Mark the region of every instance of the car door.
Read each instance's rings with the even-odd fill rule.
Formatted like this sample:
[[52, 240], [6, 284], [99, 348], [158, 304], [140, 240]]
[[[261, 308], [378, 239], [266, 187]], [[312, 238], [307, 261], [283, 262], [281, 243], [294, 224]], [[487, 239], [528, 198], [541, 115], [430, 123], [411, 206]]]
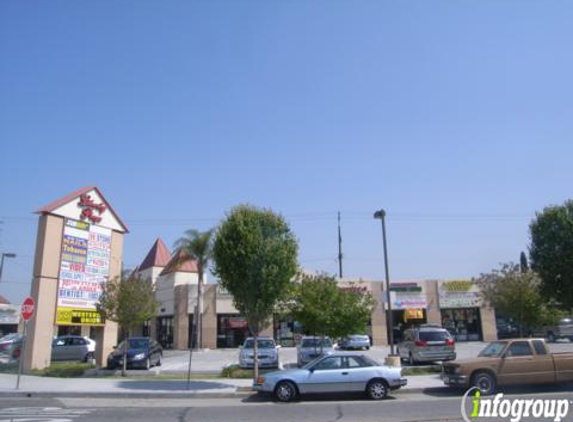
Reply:
[[80, 337], [74, 337], [70, 339], [69, 354], [69, 360], [79, 361], [83, 360], [86, 354], [87, 348], [87, 344], [86, 340]]
[[351, 387], [350, 375], [348, 369], [343, 366], [343, 361], [341, 356], [328, 356], [315, 364], [308, 372], [307, 378], [303, 384], [299, 386], [303, 392], [310, 393], [326, 393], [348, 391]]
[[360, 356], [351, 355], [343, 358], [343, 362], [348, 372], [349, 386], [348, 391], [365, 391], [367, 383], [374, 377], [374, 373], [372, 365], [367, 362]]
[[62, 337], [54, 340], [52, 344], [51, 360], [56, 361], [69, 360], [69, 343], [71, 339], [66, 337]]
[[505, 352], [502, 360], [498, 377], [500, 384], [522, 384], [551, 382], [554, 378], [554, 370], [551, 355], [543, 355], [535, 356], [533, 352], [529, 341], [525, 340], [521, 341], [513, 341]]

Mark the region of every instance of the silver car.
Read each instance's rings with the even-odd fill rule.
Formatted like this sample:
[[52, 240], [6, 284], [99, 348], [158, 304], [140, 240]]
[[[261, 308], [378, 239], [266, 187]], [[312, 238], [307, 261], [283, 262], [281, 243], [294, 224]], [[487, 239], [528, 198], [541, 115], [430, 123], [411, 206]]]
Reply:
[[284, 402], [292, 401], [299, 395], [311, 393], [336, 393], [363, 392], [370, 398], [376, 400], [385, 398], [391, 390], [395, 390], [407, 384], [407, 380], [401, 376], [401, 368], [384, 366], [367, 356], [360, 353], [336, 352], [313, 361], [302, 368], [271, 372], [257, 378], [253, 383], [253, 389], [260, 392], [272, 394], [278, 400]]
[[368, 335], [362, 335], [356, 334], [354, 335], [350, 335], [341, 339], [338, 344], [341, 349], [364, 349], [369, 350], [370, 346], [370, 339]]
[[419, 362], [428, 362], [454, 360], [456, 357], [455, 346], [455, 342], [447, 330], [438, 326], [432, 326], [429, 325], [405, 330], [402, 341], [398, 345], [398, 354], [402, 360], [407, 360], [411, 366]]
[[23, 334], [17, 333], [12, 333], [0, 338], [0, 363], [12, 363], [18, 360], [21, 354], [22, 349], [22, 345], [24, 337]]
[[[277, 346], [273, 338], [261, 337], [257, 339], [258, 355], [258, 362], [259, 368], [279, 368], [279, 346]], [[240, 348], [239, 359], [239, 364], [241, 368], [254, 368], [254, 338], [248, 337]]]
[[320, 337], [306, 337], [305, 335], [297, 346], [297, 365], [300, 367], [321, 356], [334, 352], [333, 346], [331, 340], [327, 337], [322, 338]]
[[64, 335], [53, 340], [52, 344], [51, 361], [76, 361], [87, 362], [95, 357], [96, 342], [93, 340], [87, 337], [72, 335]]

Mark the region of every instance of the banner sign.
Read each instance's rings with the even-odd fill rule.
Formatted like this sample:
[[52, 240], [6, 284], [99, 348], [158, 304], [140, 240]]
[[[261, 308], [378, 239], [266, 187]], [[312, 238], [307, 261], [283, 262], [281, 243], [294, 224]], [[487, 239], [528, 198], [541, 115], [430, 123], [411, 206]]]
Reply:
[[425, 288], [425, 284], [422, 282], [398, 282], [394, 283], [390, 283], [390, 293], [391, 305], [393, 310], [404, 310], [410, 308], [414, 308], [425, 309], [427, 306], [427, 302]]
[[453, 281], [438, 281], [439, 304], [441, 309], [452, 308], [471, 308], [480, 307], [482, 304], [482, 298], [480, 292], [479, 286], [468, 280], [457, 280]]
[[71, 219], [65, 219], [57, 300], [56, 325], [102, 325], [105, 323], [95, 308], [101, 294], [101, 283], [107, 281], [109, 274], [109, 268], [111, 252], [111, 230], [84, 222]]

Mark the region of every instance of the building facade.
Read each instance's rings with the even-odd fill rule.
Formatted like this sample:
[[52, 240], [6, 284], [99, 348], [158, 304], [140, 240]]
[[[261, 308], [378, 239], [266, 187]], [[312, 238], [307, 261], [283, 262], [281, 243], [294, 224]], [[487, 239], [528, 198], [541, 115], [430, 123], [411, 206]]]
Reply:
[[[390, 284], [390, 297], [394, 327], [394, 336], [398, 339], [406, 328], [421, 324], [434, 324], [447, 328], [457, 341], [489, 341], [497, 339], [494, 310], [481, 300], [477, 284], [467, 280], [424, 280], [420, 281], [396, 282]], [[158, 238], [136, 272], [141, 277], [150, 278], [156, 287], [159, 310], [155, 319], [150, 322], [147, 333], [155, 338], [166, 348], [188, 349], [192, 337], [193, 317], [197, 299], [198, 272], [196, 262], [185, 253], [179, 250], [172, 255], [162, 240]], [[205, 275], [202, 348], [237, 348], [249, 334], [247, 322], [234, 307], [231, 295], [217, 283], [208, 283]], [[375, 281], [339, 279], [340, 288], [361, 288], [371, 293], [377, 302], [372, 314], [368, 332], [374, 345], [388, 345], [387, 310], [384, 283]], [[305, 330], [297, 322], [288, 319], [274, 322], [263, 334], [274, 337], [282, 346], [293, 346]]]

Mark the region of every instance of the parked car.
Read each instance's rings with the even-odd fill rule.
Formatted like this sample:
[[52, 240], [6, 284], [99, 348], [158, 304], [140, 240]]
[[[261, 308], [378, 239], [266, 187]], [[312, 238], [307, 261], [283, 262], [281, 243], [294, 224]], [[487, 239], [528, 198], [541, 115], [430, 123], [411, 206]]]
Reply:
[[111, 369], [123, 366], [124, 347], [127, 345], [127, 368], [140, 368], [149, 369], [153, 366], [160, 366], [163, 352], [160, 344], [156, 341], [148, 337], [132, 337], [122, 341], [118, 346], [114, 347], [114, 351], [110, 353], [107, 359], [107, 367]]
[[544, 339], [516, 339], [491, 342], [476, 358], [460, 360], [443, 364], [441, 377], [444, 383], [449, 386], [466, 389], [471, 386], [479, 388], [484, 396], [494, 394], [498, 386], [521, 384], [568, 382], [573, 381], [573, 352], [550, 354]]
[[88, 337], [72, 335], [66, 335], [55, 338], [52, 343], [51, 360], [54, 361], [77, 361], [86, 362], [95, 357], [96, 342]]
[[12, 333], [0, 338], [0, 363], [12, 363], [18, 360], [21, 353], [23, 340], [24, 338], [23, 334], [17, 333]]
[[402, 341], [398, 344], [397, 352], [401, 359], [406, 360], [411, 366], [419, 362], [428, 362], [454, 360], [456, 358], [455, 343], [450, 333], [445, 329], [438, 326], [428, 325], [422, 325], [422, 326], [405, 330]]
[[313, 361], [302, 368], [271, 372], [258, 377], [253, 383], [253, 389], [260, 392], [272, 394], [278, 401], [287, 402], [294, 400], [299, 395], [310, 393], [338, 393], [363, 392], [370, 398], [376, 400], [385, 398], [391, 390], [395, 390], [407, 384], [407, 380], [401, 376], [401, 368], [384, 366], [364, 354], [344, 352], [336, 352]]
[[341, 339], [338, 344], [339, 348], [344, 349], [364, 349], [369, 350], [370, 346], [370, 339], [368, 335], [353, 334], [355, 335], [350, 335]]
[[545, 338], [549, 342], [554, 342], [559, 339], [568, 339], [573, 342], [573, 317], [560, 318], [556, 325], [539, 327], [538, 328], [530, 329], [528, 333], [524, 331], [524, 336], [528, 334], [534, 337], [541, 337]]
[[[259, 368], [279, 368], [279, 350], [280, 346], [277, 346], [273, 338], [266, 337], [257, 338], [258, 356], [258, 362]], [[239, 357], [239, 364], [241, 368], [253, 368], [254, 364], [254, 337], [248, 337], [240, 348]]]
[[313, 360], [321, 356], [334, 352], [333, 346], [331, 340], [327, 337], [322, 338], [320, 337], [303, 336], [300, 342], [297, 346], [297, 365], [300, 367]]

